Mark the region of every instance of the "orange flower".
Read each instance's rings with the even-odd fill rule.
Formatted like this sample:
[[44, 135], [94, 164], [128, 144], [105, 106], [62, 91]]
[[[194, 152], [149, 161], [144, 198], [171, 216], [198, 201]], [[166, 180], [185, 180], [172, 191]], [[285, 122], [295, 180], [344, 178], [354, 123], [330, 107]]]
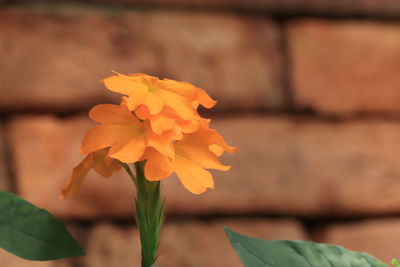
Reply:
[[122, 75], [118, 74], [102, 80], [109, 90], [123, 94], [121, 105], [105, 104], [97, 105], [90, 110], [89, 117], [99, 124], [90, 129], [84, 137], [80, 151], [87, 156], [74, 170], [62, 195], [63, 198], [76, 192], [88, 171], [93, 167], [98, 173], [110, 175], [112, 171], [117, 169], [115, 159], [125, 163], [134, 163], [140, 161], [146, 161], [144, 168], [146, 178], [151, 181], [157, 181], [165, 178], [175, 172], [182, 183], [192, 193], [199, 194], [214, 186], [212, 175], [205, 169], [229, 170], [229, 166], [222, 165], [218, 158], [224, 151], [234, 153], [236, 149], [227, 145], [222, 137], [214, 130], [209, 128], [210, 120], [202, 118], [197, 111], [199, 104], [209, 109], [217, 103], [202, 89], [185, 82], [179, 82], [167, 79], [161, 80], [155, 77], [143, 74]]
[[175, 135], [168, 132], [163, 135], [157, 135], [152, 132], [148, 122], [140, 122], [122, 103], [121, 105], [105, 104], [97, 105], [90, 110], [89, 116], [93, 121], [101, 123], [93, 127], [86, 135], [82, 143], [81, 150], [82, 154], [89, 154], [103, 148], [110, 147], [109, 156], [126, 163], [130, 163], [137, 162], [142, 156], [147, 146], [153, 147], [162, 154], [167, 157], [174, 158], [174, 148], [170, 138]]
[[192, 133], [185, 135], [183, 139], [175, 143], [175, 157], [173, 162], [153, 149], [147, 150], [143, 158], [147, 160], [145, 166], [145, 175], [147, 179], [153, 181], [160, 180], [167, 177], [174, 171], [182, 183], [189, 191], [195, 194], [203, 193], [208, 188], [213, 188], [214, 184], [211, 173], [204, 169], [214, 169], [228, 171], [230, 167], [221, 164], [218, 158], [224, 151], [235, 154], [236, 148], [227, 145], [223, 138], [214, 130], [203, 125], [197, 132]]
[[113, 159], [108, 156], [107, 157], [108, 149], [102, 149], [91, 153], [84, 158], [73, 170], [72, 174], [68, 180], [60, 196], [61, 199], [64, 199], [69, 196], [75, 195], [78, 191], [85, 177], [90, 170], [93, 169], [102, 176], [107, 177], [111, 176], [112, 173], [119, 170], [121, 168], [119, 164]]

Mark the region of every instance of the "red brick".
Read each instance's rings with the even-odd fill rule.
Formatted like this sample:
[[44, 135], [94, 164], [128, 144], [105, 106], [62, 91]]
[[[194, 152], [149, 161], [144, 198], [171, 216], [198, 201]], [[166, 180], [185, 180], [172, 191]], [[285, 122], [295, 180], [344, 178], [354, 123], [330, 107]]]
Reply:
[[395, 257], [399, 258], [400, 245], [398, 241], [400, 237], [400, 221], [397, 217], [392, 219], [371, 219], [359, 222], [336, 224], [328, 226], [319, 232], [317, 237], [321, 242], [337, 244], [353, 250], [367, 252], [388, 263]]
[[[385, 122], [372, 120], [337, 123], [306, 119], [262, 116], [258, 117], [244, 117], [215, 120], [214, 127], [222, 133], [230, 143], [238, 147], [238, 154], [225, 156], [223, 162], [233, 166], [229, 172], [215, 172], [215, 190], [211, 190], [201, 195], [193, 195], [184, 189], [174, 176], [163, 181], [163, 190], [167, 198], [167, 213], [172, 214], [221, 214], [268, 213], [310, 215], [346, 215], [385, 214], [400, 212], [400, 196], [397, 189], [400, 185], [400, 167], [398, 153], [400, 149], [400, 125], [395, 122]], [[91, 173], [87, 178], [80, 193], [76, 196], [65, 201], [58, 200], [57, 196], [72, 168], [83, 158], [77, 151], [84, 133], [90, 124], [86, 118], [77, 118], [60, 120], [50, 117], [42, 117], [20, 118], [13, 120], [9, 128], [16, 165], [16, 174], [18, 178], [18, 190], [20, 194], [41, 207], [47, 208], [59, 216], [88, 218], [117, 216], [121, 217], [132, 216], [134, 191], [129, 179], [123, 172], [108, 180]]]
[[323, 113], [339, 115], [350, 115], [360, 113], [398, 113], [400, 109], [399, 103], [400, 99], [398, 67], [400, 60], [400, 50], [398, 49], [400, 24], [394, 23], [377, 23], [373, 22], [302, 20], [290, 24], [288, 28], [295, 98], [296, 104], [301, 108], [307, 107]]
[[[0, 100], [0, 109], [13, 110], [47, 110], [66, 111], [89, 108], [92, 104], [110, 101], [118, 101], [120, 95], [106, 91], [98, 80], [110, 75], [112, 69], [125, 73], [143, 72], [162, 77], [167, 77], [191, 82], [206, 89], [211, 95], [220, 100], [219, 108], [238, 108], [247, 109], [280, 108], [284, 102], [284, 95], [281, 82], [282, 78], [281, 57], [279, 46], [279, 31], [274, 23], [266, 19], [224, 14], [147, 11], [140, 12], [130, 11], [113, 14], [97, 11], [80, 12], [76, 11], [37, 12], [33, 13], [16, 9], [0, 10], [0, 53], [3, 67], [0, 72], [2, 98]], [[258, 42], [248, 42], [256, 38]]]
[[[231, 248], [223, 230], [223, 226], [228, 226], [241, 233], [267, 239], [306, 239], [307, 237], [300, 224], [295, 221], [289, 220], [219, 220], [205, 223], [189, 221], [167, 223], [162, 230], [162, 234], [159, 257], [157, 263], [160, 266], [170, 267], [181, 266], [189, 267], [202, 266], [238, 267], [242, 266], [239, 259]], [[140, 249], [138, 233], [135, 228], [122, 229], [108, 224], [99, 224], [92, 232], [87, 249], [88, 255], [83, 259], [86, 267], [99, 267], [140, 266]]]

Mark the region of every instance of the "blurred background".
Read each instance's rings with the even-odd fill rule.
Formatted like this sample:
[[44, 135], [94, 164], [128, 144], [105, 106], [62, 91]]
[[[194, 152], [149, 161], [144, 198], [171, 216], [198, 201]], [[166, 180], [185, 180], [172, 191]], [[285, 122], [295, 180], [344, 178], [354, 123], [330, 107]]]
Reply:
[[343, 245], [350, 249], [367, 251], [388, 262], [394, 257], [400, 257], [400, 38], [400, 2], [396, 0], [144, 0], [19, 1], [0, 0], [0, 189], [13, 191], [63, 219], [88, 253], [86, 257], [50, 262], [34, 263], [21, 260], [5, 252], [0, 252], [1, 266], [92, 267], [140, 266], [138, 235], [133, 220], [134, 189], [128, 177], [122, 172], [107, 180], [90, 172], [78, 196], [62, 201], [57, 198], [72, 169], [82, 158], [78, 151], [83, 135], [92, 125], [86, 114], [92, 105], [100, 103], [118, 103], [120, 95], [107, 91], [99, 81], [116, 70], [122, 73], [144, 72], [152, 75], [190, 82], [207, 90], [219, 103], [212, 111], [203, 110], [202, 115], [213, 118], [213, 126], [233, 145], [238, 147], [238, 153], [222, 159], [233, 168], [228, 172], [214, 172], [216, 188], [201, 195], [193, 195], [186, 191], [174, 176], [163, 182], [168, 216], [162, 236], [159, 267], [240, 267], [240, 262], [223, 235], [223, 226], [229, 226], [239, 232], [268, 239], [302, 239]]

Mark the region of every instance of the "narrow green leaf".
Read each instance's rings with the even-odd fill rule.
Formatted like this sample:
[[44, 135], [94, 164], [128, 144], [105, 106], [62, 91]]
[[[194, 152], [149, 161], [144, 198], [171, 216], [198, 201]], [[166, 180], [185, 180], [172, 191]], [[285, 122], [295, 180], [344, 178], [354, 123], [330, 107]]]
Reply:
[[24, 259], [41, 261], [50, 260], [54, 260], [67, 257], [81, 256], [86, 254], [67, 230], [62, 222], [57, 219], [45, 210], [38, 208], [14, 194], [0, 190], [0, 246], [9, 252], [14, 254]]
[[236, 251], [245, 267], [336, 267], [386, 267], [387, 265], [366, 253], [349, 251], [340, 246], [316, 243], [307, 241], [291, 241], [287, 240], [269, 241], [246, 236], [236, 233], [225, 226], [225, 231], [232, 245]]

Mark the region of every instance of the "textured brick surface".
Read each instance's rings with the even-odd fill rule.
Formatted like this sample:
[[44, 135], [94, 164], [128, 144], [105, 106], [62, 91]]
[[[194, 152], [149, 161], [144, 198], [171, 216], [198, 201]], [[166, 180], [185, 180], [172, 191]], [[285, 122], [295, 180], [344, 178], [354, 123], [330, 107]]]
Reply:
[[[86, 109], [95, 102], [118, 101], [119, 95], [109, 92], [100, 84], [99, 80], [111, 74], [111, 69], [126, 73], [143, 72], [162, 77], [167, 77], [190, 82], [205, 88], [217, 99], [223, 99], [217, 107], [224, 108], [240, 108], [245, 109], [276, 108], [282, 105], [284, 98], [281, 82], [282, 78], [281, 57], [279, 47], [279, 33], [275, 24], [263, 18], [233, 15], [160, 11], [120, 12], [81, 11], [73, 9], [63, 12], [31, 12], [14, 9], [0, 10], [0, 55], [3, 59], [0, 74], [2, 96], [0, 100], [0, 109], [13, 110], [54, 110], [65, 111], [77, 109]], [[256, 38], [258, 42], [248, 42]]]
[[[400, 3], [396, 0], [338, 0], [334, 1], [328, 0], [282, 0], [278, 1], [274, 0], [81, 0], [81, 2], [92, 3], [100, 3], [113, 4], [118, 3], [130, 5], [139, 5], [175, 7], [175, 6], [194, 7], [233, 8], [239, 9], [262, 10], [267, 11], [273, 14], [283, 14], [287, 15], [300, 14], [327, 15], [363, 15], [386, 16], [400, 16]], [[32, 0], [18, 0], [18, 2], [23, 2], [32, 3]], [[59, 0], [56, 2], [67, 2], [70, 0]], [[17, 0], [8, 0], [11, 2]]]
[[331, 21], [305, 20], [290, 24], [288, 29], [295, 97], [296, 103], [301, 107], [308, 107], [324, 113], [345, 115], [366, 112], [384, 113], [399, 112], [400, 91], [398, 87], [400, 80], [398, 73], [400, 58], [400, 50], [398, 49], [400, 24], [392, 23], [359, 22], [351, 21]]
[[209, 194], [225, 201], [229, 199], [231, 210], [261, 210], [281, 213], [334, 215], [343, 214], [348, 215], [398, 212], [400, 199], [397, 189], [400, 185], [399, 153], [400, 145], [397, 141], [400, 135], [400, 125], [395, 122], [384, 122], [376, 120], [352, 121], [341, 123], [330, 123], [320, 120], [278, 117], [242, 117], [221, 121], [215, 124], [222, 134], [240, 149], [236, 155], [230, 155], [225, 158], [234, 168], [227, 174], [217, 173], [217, 189]]
[[[183, 266], [187, 267], [204, 266], [238, 267], [242, 266], [239, 259], [235, 254], [224, 234], [223, 227], [228, 226], [241, 233], [267, 239], [306, 239], [307, 237], [301, 226], [298, 222], [291, 220], [263, 220], [230, 220], [210, 221], [206, 223], [189, 221], [167, 223], [163, 229], [161, 241], [159, 257], [157, 263], [159, 266], [170, 267]], [[135, 228], [128, 228], [124, 229], [118, 228], [109, 224], [100, 224], [92, 231], [87, 248], [88, 255], [83, 259], [86, 267], [115, 267], [132, 265], [135, 266], [140, 266], [140, 250], [138, 233]]]
[[28, 267], [26, 266], [33, 267], [69, 267], [73, 266], [68, 263], [68, 260], [48, 261], [36, 262], [38, 261], [30, 261], [22, 259], [1, 249], [0, 250], [0, 261], [2, 266], [11, 267]]
[[400, 237], [400, 218], [393, 218], [391, 219], [371, 219], [353, 223], [333, 224], [320, 231], [317, 236], [320, 242], [332, 243], [341, 245], [353, 250], [363, 251], [367, 252], [388, 263], [389, 263], [393, 257], [398, 258], [399, 256], [400, 245], [398, 241]]
[[11, 166], [7, 166], [10, 161], [6, 152], [6, 146], [5, 148], [6, 142], [6, 138], [3, 125], [0, 122], [0, 190], [10, 190], [10, 183], [9, 179], [10, 179], [8, 171], [10, 167]]
[[[238, 154], [224, 157], [224, 162], [233, 166], [230, 172], [215, 172], [215, 190], [211, 190], [201, 195], [193, 195], [185, 190], [176, 178], [172, 177], [163, 181], [163, 189], [167, 197], [167, 212], [177, 214], [197, 214], [269, 212], [282, 214], [329, 215], [383, 214], [400, 211], [400, 197], [397, 190], [400, 185], [399, 152], [400, 125], [394, 122], [364, 121], [345, 123], [334, 123], [305, 119], [293, 119], [282, 117], [242, 117], [238, 118], [215, 120], [214, 125], [226, 138], [228, 142], [238, 147]], [[92, 172], [87, 178], [79, 195], [65, 201], [57, 200], [57, 196], [72, 168], [82, 158], [77, 151], [84, 132], [90, 125], [86, 118], [59, 120], [49, 117], [16, 118], [11, 124], [10, 130], [16, 163], [19, 192], [29, 200], [62, 216], [76, 216], [86, 218], [101, 216], [131, 216], [134, 193], [130, 181], [123, 172], [109, 179], [103, 179]]]

